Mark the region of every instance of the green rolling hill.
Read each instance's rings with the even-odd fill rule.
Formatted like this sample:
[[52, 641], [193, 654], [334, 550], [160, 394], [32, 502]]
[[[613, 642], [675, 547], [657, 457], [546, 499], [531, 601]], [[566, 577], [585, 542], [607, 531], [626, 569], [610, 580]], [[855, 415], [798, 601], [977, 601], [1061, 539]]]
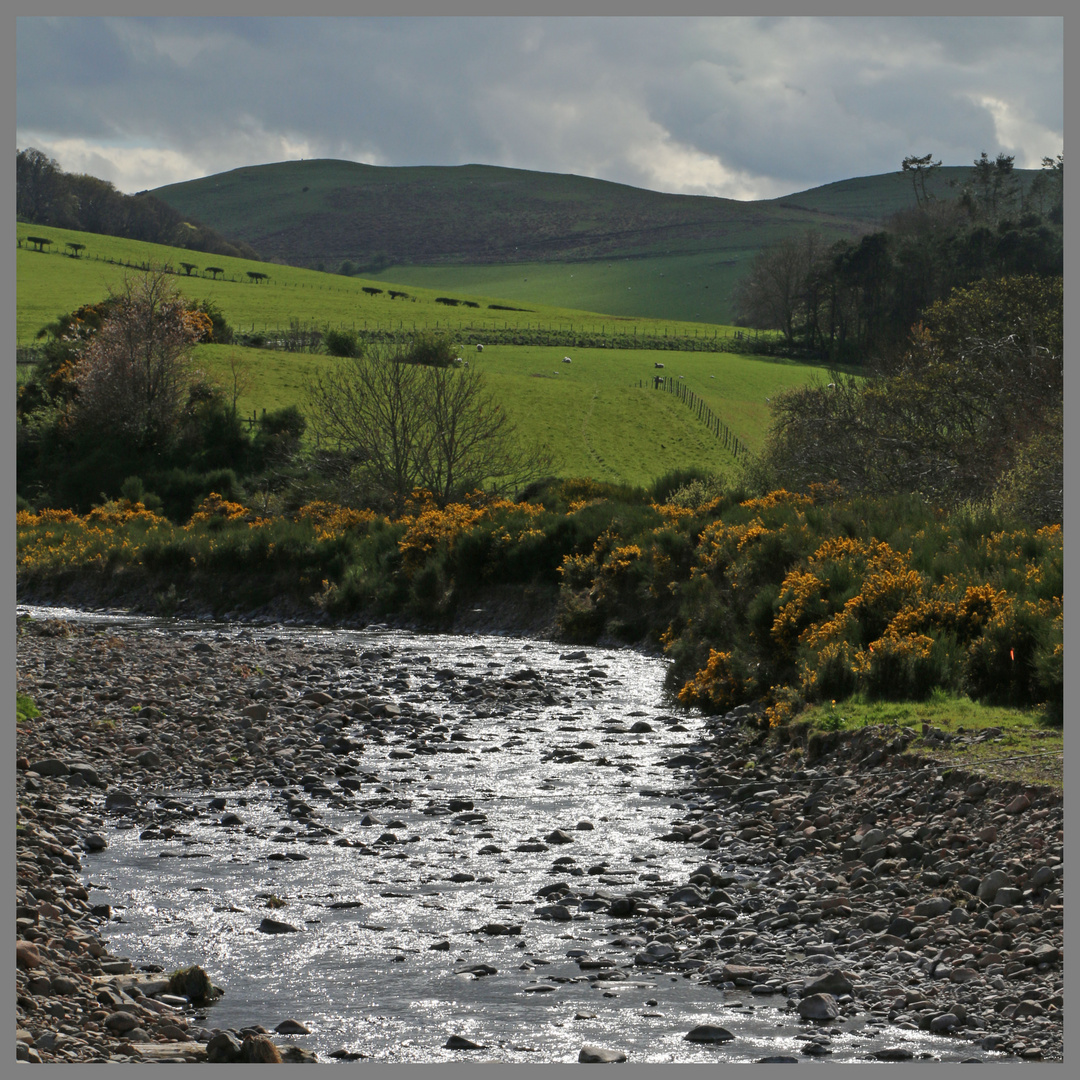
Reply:
[[[915, 202], [910, 180], [900, 172], [850, 179], [777, 199], [747, 202], [710, 197], [665, 194], [584, 177], [481, 165], [385, 167], [333, 160], [310, 160], [252, 166], [156, 189], [153, 194], [176, 209], [252, 246], [266, 260], [297, 266], [349, 272], [418, 287], [462, 289], [519, 300], [626, 315], [730, 323], [730, 292], [755, 252], [785, 234], [814, 227], [831, 239], [858, 236]], [[948, 182], [967, 176], [968, 168], [944, 168], [935, 176], [934, 193], [943, 199], [955, 193]]]

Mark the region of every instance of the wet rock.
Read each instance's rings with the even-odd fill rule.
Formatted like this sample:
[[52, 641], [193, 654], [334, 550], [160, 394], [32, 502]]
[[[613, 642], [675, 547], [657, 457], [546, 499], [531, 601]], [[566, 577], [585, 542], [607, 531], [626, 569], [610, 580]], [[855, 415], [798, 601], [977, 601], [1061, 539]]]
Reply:
[[731, 1041], [735, 1038], [734, 1034], [723, 1026], [704, 1024], [695, 1027], [685, 1034], [684, 1039], [691, 1042], [713, 1044], [725, 1043]]
[[299, 932], [299, 928], [290, 924], [269, 918], [264, 916], [257, 929], [261, 932], [269, 934], [293, 933]]
[[910, 1048], [902, 1046], [894, 1046], [880, 1049], [873, 1052], [873, 1056], [878, 1060], [885, 1061], [891, 1061], [912, 1060], [914, 1056], [913, 1052]]
[[573, 843], [573, 837], [561, 829], [556, 829], [544, 837], [545, 843], [559, 845]]
[[309, 1029], [302, 1023], [294, 1019], [290, 1018], [279, 1023], [274, 1030], [276, 1034], [293, 1035], [307, 1035], [311, 1033]]
[[486, 1045], [477, 1043], [463, 1036], [457, 1035], [451, 1035], [443, 1045], [445, 1049], [466, 1051], [486, 1049]]
[[840, 1011], [836, 998], [830, 994], [822, 993], [815, 993], [802, 999], [797, 1006], [797, 1013], [801, 1018], [817, 1021], [824, 1021], [836, 1019], [840, 1015]]
[[579, 1052], [578, 1063], [616, 1063], [628, 1061], [627, 1056], [624, 1052], [588, 1044], [584, 1044]]
[[545, 905], [535, 909], [534, 914], [539, 918], [552, 921], [561, 921], [563, 922], [572, 920], [573, 914], [566, 905], [555, 904], [553, 905]]

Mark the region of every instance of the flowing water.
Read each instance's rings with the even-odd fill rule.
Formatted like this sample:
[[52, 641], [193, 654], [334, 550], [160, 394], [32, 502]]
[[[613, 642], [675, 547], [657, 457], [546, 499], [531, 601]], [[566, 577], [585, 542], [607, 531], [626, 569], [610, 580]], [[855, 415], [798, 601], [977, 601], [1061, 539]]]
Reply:
[[[282, 811], [281, 792], [263, 781], [235, 790], [153, 792], [147, 805], [201, 807], [222, 796], [243, 824], [223, 829], [214, 813], [199, 813], [172, 839], [140, 839], [140, 829], [110, 819], [107, 850], [83, 858], [94, 900], [111, 904], [117, 917], [105, 929], [112, 953], [169, 970], [198, 962], [227, 993], [205, 1012], [205, 1027], [266, 1026], [294, 1017], [312, 1031], [294, 1040], [325, 1058], [339, 1048], [379, 1061], [575, 1061], [583, 1043], [618, 1048], [633, 1061], [719, 1063], [801, 1052], [807, 1030], [783, 1000], [718, 987], [695, 970], [660, 972], [633, 961], [652, 936], [606, 914], [609, 898], [642, 889], [660, 903], [708, 857], [738, 877], [733, 887], [751, 889], [770, 863], [733, 866], [717, 853], [660, 840], [672, 819], [697, 806], [679, 793], [679, 773], [664, 762], [694, 746], [704, 721], [666, 709], [660, 692], [666, 662], [627, 650], [575, 649], [541, 641], [503, 637], [423, 636], [400, 631], [230, 627], [187, 624], [183, 632], [218, 639], [301, 641], [327, 662], [322, 684], [343, 694], [371, 683], [373, 664], [380, 671], [380, 700], [428, 714], [442, 740], [439, 753], [411, 752], [389, 715], [386, 743], [367, 742], [360, 759], [362, 785], [346, 808], [316, 794], [304, 796], [321, 817], [298, 827]], [[862, 1014], [833, 1023], [830, 1061], [853, 1061], [900, 1038]], [[538, 889], [568, 881], [579, 898], [563, 922], [537, 917]], [[905, 1030], [901, 1040], [916, 1052], [958, 1058], [955, 1042]], [[685, 1041], [692, 1026], [723, 1024], [736, 1038], [719, 1046]], [[257, 928], [266, 915], [290, 924], [299, 932], [267, 935]], [[477, 1052], [443, 1048], [453, 1034], [485, 1047]], [[542, 694], [514, 690], [530, 672], [539, 676]], [[572, 843], [544, 843], [551, 830], [564, 830]], [[142, 621], [164, 633], [178, 633], [177, 625]], [[590, 959], [614, 961], [612, 966], [581, 966]]]

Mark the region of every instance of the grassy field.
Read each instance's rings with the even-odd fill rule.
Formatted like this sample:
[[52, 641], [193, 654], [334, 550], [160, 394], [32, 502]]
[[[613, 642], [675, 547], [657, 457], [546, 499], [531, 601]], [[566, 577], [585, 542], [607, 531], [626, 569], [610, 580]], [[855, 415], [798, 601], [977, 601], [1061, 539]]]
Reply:
[[[584, 310], [584, 303], [574, 303], [574, 288], [563, 290], [564, 305], [534, 303], [524, 294], [473, 293], [445, 288], [402, 285], [409, 297], [391, 300], [389, 290], [396, 287], [387, 281], [336, 275], [281, 265], [203, 254], [183, 249], [61, 229], [47, 229], [19, 223], [16, 236], [24, 244], [17, 249], [17, 338], [20, 345], [31, 343], [39, 329], [60, 314], [102, 298], [131, 271], [116, 263], [181, 266], [186, 261], [199, 267], [189, 278], [180, 272], [175, 280], [183, 293], [193, 300], [211, 299], [239, 331], [280, 328], [295, 318], [305, 325], [364, 328], [476, 330], [505, 327], [582, 329], [647, 335], [682, 334], [729, 334], [734, 328], [705, 319], [693, 321], [661, 318], [634, 318]], [[27, 235], [46, 235], [54, 241], [52, 248], [40, 253], [25, 243]], [[451, 307], [437, 302], [437, 297], [449, 295], [479, 305]], [[70, 258], [64, 251], [67, 243], [85, 244], [81, 258]], [[267, 281], [254, 285], [246, 275], [250, 271], [270, 275]], [[216, 280], [206, 275], [206, 266], [222, 267], [224, 274]], [[492, 302], [529, 310], [490, 309]], [[365, 294], [364, 287], [383, 289], [380, 295]]]
[[[620, 317], [529, 302], [529, 282], [522, 281], [520, 294], [507, 296], [511, 285], [505, 266], [491, 283], [507, 286], [497, 301], [479, 291], [488, 282], [463, 280], [455, 290], [403, 286], [410, 299], [389, 300], [390, 283], [207, 255], [133, 241], [19, 224], [17, 236], [48, 235], [54, 242], [52, 252], [39, 253], [26, 244], [17, 250], [17, 335], [20, 346], [32, 343], [39, 328], [60, 314], [103, 297], [130, 272], [116, 262], [222, 267], [226, 280], [178, 274], [175, 282], [191, 300], [212, 299], [238, 331], [285, 328], [292, 319], [319, 326], [447, 329], [458, 339], [469, 362], [483, 370], [525, 437], [548, 443], [557, 455], [557, 473], [644, 485], [671, 469], [695, 466], [720, 471], [731, 467], [732, 455], [683, 402], [651, 388], [656, 363], [664, 363], [664, 375], [683, 380], [752, 451], [760, 448], [769, 419], [767, 398], [782, 388], [828, 374], [823, 367], [733, 354], [640, 349], [572, 349], [572, 364], [563, 364], [564, 348], [488, 344], [480, 355], [471, 343], [484, 340], [484, 331], [503, 327], [588, 328], [610, 334], [727, 336], [735, 328], [699, 322]], [[196, 361], [225, 388], [232, 386], [233, 366], [244, 367], [246, 387], [236, 402], [245, 417], [302, 402], [311, 371], [329, 360], [325, 356], [223, 345], [197, 347]], [[449, 308], [434, 301], [449, 291], [456, 297], [473, 298], [477, 308]], [[570, 301], [575, 294], [576, 271], [564, 271], [559, 298]], [[78, 260], [63, 253], [68, 242], [87, 245]], [[249, 270], [270, 274], [268, 282], [256, 285], [246, 277]], [[505, 300], [522, 311], [493, 310], [486, 305]], [[364, 285], [385, 289], [375, 297], [362, 292]], [[542, 267], [554, 282], [555, 267]]]
[[[491, 345], [480, 354], [468, 352], [469, 363], [486, 373], [493, 391], [515, 419], [524, 438], [546, 442], [557, 454], [557, 474], [645, 485], [672, 469], [695, 466], [723, 473], [733, 465], [732, 456], [686, 405], [670, 394], [652, 389], [655, 362], [665, 363], [664, 374], [682, 378], [752, 451], [760, 448], [770, 418], [766, 398], [781, 388], [826, 375], [825, 368], [723, 353], [674, 353], [670, 351], [575, 349], [571, 364], [562, 363], [563, 352], [553, 348]], [[208, 345], [196, 349], [197, 362], [224, 387], [231, 384], [230, 361], [247, 366], [252, 385], [237, 399], [241, 415], [248, 416], [302, 402], [311, 373], [334, 360], [326, 356], [253, 349], [236, 346]]]
[[[911, 751], [932, 758], [944, 765], [979, 770], [999, 780], [1049, 784], [1061, 790], [1063, 779], [1063, 730], [1045, 726], [1038, 711], [1026, 711], [978, 704], [967, 697], [936, 691], [928, 702], [866, 701], [857, 697], [840, 702], [818, 704], [807, 709], [793, 726], [797, 730], [819, 731], [840, 730], [852, 731], [874, 725], [915, 728], [919, 735], [910, 745]], [[948, 741], [933, 737], [932, 731], [924, 731], [924, 725], [946, 734]]]
[[744, 248], [715, 253], [661, 256], [645, 259], [619, 259], [564, 263], [493, 264], [482, 266], [441, 265], [437, 266], [394, 265], [374, 277], [420, 287], [455, 289], [470, 293], [502, 296], [520, 304], [540, 299], [549, 305], [574, 306], [626, 316], [643, 316], [727, 324], [733, 317], [731, 295], [736, 282], [753, 257], [754, 249]]

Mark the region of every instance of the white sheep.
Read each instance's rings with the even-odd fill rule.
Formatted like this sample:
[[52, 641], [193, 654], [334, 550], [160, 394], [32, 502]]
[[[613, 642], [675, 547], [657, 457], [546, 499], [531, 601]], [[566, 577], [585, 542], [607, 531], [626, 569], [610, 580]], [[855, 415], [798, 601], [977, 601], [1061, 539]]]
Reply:
[[567, 364], [572, 363], [572, 359], [565, 355], [562, 362]]

